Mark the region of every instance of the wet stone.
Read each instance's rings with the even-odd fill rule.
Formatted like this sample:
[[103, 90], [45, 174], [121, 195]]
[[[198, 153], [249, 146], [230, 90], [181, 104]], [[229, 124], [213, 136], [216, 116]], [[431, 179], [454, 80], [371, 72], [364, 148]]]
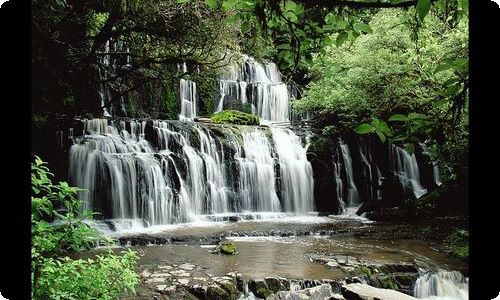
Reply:
[[180, 265], [178, 268], [189, 271], [194, 270], [196, 266], [192, 264], [188, 263], [187, 263]]

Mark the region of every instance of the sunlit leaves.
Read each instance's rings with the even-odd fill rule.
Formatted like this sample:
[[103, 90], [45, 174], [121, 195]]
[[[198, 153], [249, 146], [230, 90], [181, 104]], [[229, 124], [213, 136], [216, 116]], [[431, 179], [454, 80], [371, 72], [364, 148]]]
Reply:
[[358, 134], [364, 134], [371, 133], [375, 130], [374, 129], [371, 124], [366, 123], [362, 123], [356, 127], [355, 132]]
[[216, 9], [218, 6], [217, 0], [205, 0], [205, 3], [208, 7], [212, 9]]

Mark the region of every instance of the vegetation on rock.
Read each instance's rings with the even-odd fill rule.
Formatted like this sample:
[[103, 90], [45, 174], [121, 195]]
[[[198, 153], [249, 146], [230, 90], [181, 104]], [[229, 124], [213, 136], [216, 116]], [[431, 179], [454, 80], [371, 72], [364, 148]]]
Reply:
[[236, 251], [236, 247], [234, 243], [231, 242], [221, 243], [221, 249], [220, 249], [222, 254], [233, 255], [237, 253]]
[[259, 120], [258, 116], [234, 110], [225, 110], [214, 114], [210, 118], [214, 123], [218, 123], [222, 124], [224, 123], [242, 125], [259, 125]]

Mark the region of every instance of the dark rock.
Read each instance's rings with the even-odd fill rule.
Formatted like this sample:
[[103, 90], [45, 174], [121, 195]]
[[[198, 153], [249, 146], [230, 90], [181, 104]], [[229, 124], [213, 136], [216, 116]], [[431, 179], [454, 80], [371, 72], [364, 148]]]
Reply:
[[285, 291], [289, 290], [290, 284], [289, 286], [289, 282], [285, 279], [273, 277], [269, 277], [265, 278], [265, 281], [270, 290], [274, 293], [276, 293], [279, 291]]
[[205, 296], [207, 300], [233, 300], [227, 292], [227, 291], [218, 285], [214, 284], [208, 286]]
[[255, 279], [257, 280], [250, 280], [249, 284], [249, 288], [254, 294], [256, 296], [260, 298], [264, 298], [264, 299], [272, 293], [267, 285], [265, 280], [259, 279]]

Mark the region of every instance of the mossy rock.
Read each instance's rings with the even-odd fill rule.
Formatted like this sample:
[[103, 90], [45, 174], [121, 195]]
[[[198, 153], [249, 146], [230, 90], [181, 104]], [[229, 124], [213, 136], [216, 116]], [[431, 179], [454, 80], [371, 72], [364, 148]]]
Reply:
[[221, 124], [225, 123], [241, 125], [259, 125], [259, 120], [258, 116], [257, 116], [239, 111], [235, 110], [223, 110], [211, 116], [210, 118], [212, 122]]
[[398, 285], [393, 276], [389, 275], [387, 276], [382, 276], [378, 277], [379, 282], [382, 288], [389, 289], [397, 291], [399, 291]]
[[273, 293], [272, 292], [264, 280], [251, 280], [249, 284], [249, 289], [253, 292], [255, 296], [263, 299], [268, 298], [266, 297]]
[[236, 248], [235, 244], [231, 242], [229, 242], [221, 244], [220, 252], [223, 254], [232, 255], [237, 254], [236, 249]]
[[209, 300], [232, 300], [230, 296], [225, 289], [217, 285], [213, 284], [208, 287], [206, 294], [206, 299]]

